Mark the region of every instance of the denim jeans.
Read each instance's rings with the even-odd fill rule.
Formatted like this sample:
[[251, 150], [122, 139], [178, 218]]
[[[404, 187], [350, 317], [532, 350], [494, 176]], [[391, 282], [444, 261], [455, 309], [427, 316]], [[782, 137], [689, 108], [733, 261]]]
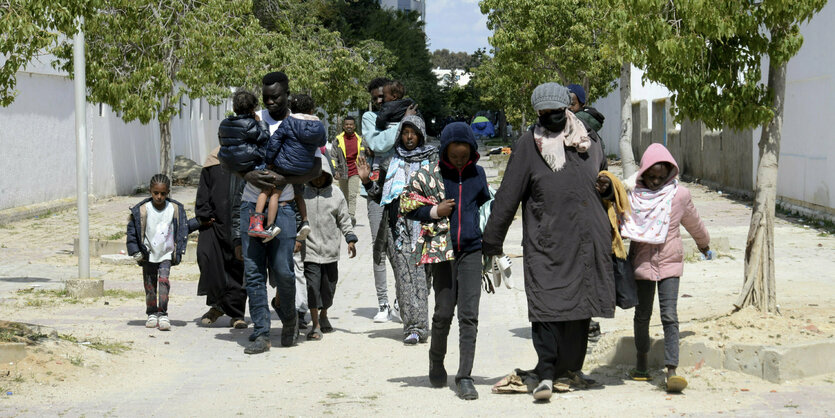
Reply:
[[293, 254], [296, 232], [294, 211], [290, 205], [279, 206], [275, 223], [282, 230], [278, 236], [265, 244], [262, 239], [248, 236], [249, 219], [255, 208], [255, 202], [241, 202], [241, 240], [244, 263], [245, 284], [249, 303], [250, 316], [254, 325], [253, 337], [257, 337], [263, 335], [269, 337], [270, 329], [270, 306], [267, 291], [267, 271], [274, 275], [280, 306], [279, 317], [283, 322], [296, 318], [295, 299], [295, 280]]
[[645, 354], [649, 352], [651, 343], [649, 332], [649, 324], [652, 313], [656, 287], [657, 285], [661, 320], [664, 334], [665, 356], [665, 366], [677, 367], [679, 360], [679, 325], [677, 315], [677, 303], [679, 284], [679, 277], [669, 277], [656, 282], [648, 280], [637, 280], [638, 294], [639, 303], [635, 308], [633, 325], [636, 349], [638, 353]]

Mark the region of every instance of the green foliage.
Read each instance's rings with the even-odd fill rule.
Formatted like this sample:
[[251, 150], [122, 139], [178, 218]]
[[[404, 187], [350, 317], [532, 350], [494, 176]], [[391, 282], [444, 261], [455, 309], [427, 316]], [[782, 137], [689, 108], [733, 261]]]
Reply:
[[0, 105], [7, 106], [12, 103], [16, 95], [16, 73], [24, 68], [27, 63], [55, 43], [60, 33], [70, 36], [76, 32], [76, 18], [80, 16], [88, 16], [98, 3], [94, 0], [8, 0], [0, 2], [0, 56], [4, 57], [0, 70]]
[[606, 4], [612, 8], [612, 20], [616, 39], [610, 46], [612, 53], [621, 54], [645, 69], [645, 78], [661, 83], [674, 92], [672, 101], [677, 120], [683, 117], [704, 121], [707, 126], [714, 129], [726, 126], [736, 129], [746, 129], [768, 123], [774, 116], [772, 97], [762, 79], [762, 59], [767, 55], [774, 65], [785, 64], [802, 46], [802, 37], [799, 32], [799, 24], [808, 20], [825, 5], [826, 0], [766, 0], [754, 2], [700, 1], [671, 2], [656, 0], [607, 0]]
[[291, 92], [303, 92], [311, 95], [319, 106], [331, 117], [344, 116], [346, 109], [364, 107], [369, 100], [365, 86], [368, 80], [384, 73], [394, 60], [393, 55], [378, 41], [372, 39], [352, 40], [343, 40], [344, 34], [332, 29], [325, 28], [325, 19], [337, 11], [330, 0], [314, 0], [303, 2], [288, 0], [255, 0], [254, 10], [262, 26], [271, 32], [271, 43], [260, 48], [258, 61], [263, 69], [252, 69], [248, 83], [254, 86], [260, 85], [260, 78], [267, 70], [282, 70], [289, 76]]
[[320, 9], [319, 15], [327, 28], [338, 31], [348, 46], [355, 47], [363, 42], [376, 41], [392, 54], [393, 61], [384, 63], [387, 72], [380, 71], [359, 82], [366, 83], [373, 77], [387, 75], [404, 83], [408, 95], [419, 104], [419, 109], [427, 123], [428, 129], [432, 135], [431, 120], [443, 114], [443, 104], [438, 80], [432, 72], [431, 56], [427, 47], [424, 25], [417, 12], [404, 12], [381, 8], [376, 0], [360, 0], [348, 2], [341, 0], [324, 0], [330, 7]]
[[440, 49], [432, 52], [431, 60], [434, 68], [463, 70], [469, 66], [472, 58], [471, 55], [466, 52], [451, 52], [447, 49]]
[[493, 47], [494, 57], [483, 64], [477, 72], [477, 83], [485, 92], [484, 100], [506, 110], [508, 119], [515, 124], [521, 122], [523, 113], [530, 121], [535, 115], [528, 101], [535, 86], [547, 81], [556, 81], [562, 84], [577, 83], [585, 86], [589, 102], [610, 92], [619, 74], [620, 61], [605, 53], [604, 45], [608, 42], [610, 35], [607, 25], [608, 9], [601, 6], [599, 2], [583, 0], [554, 0], [546, 2], [535, 0], [481, 0], [481, 11], [488, 16], [488, 27], [495, 32], [489, 41]]

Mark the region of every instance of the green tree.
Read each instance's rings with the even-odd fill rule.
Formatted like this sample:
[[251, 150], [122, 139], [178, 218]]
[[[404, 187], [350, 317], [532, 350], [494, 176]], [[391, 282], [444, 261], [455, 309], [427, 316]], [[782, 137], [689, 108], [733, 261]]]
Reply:
[[[126, 121], [138, 120], [146, 124], [156, 117], [160, 131], [160, 172], [170, 175], [172, 170], [170, 121], [179, 111], [182, 96], [193, 98], [206, 97], [214, 104], [229, 96], [231, 86], [242, 86], [254, 64], [248, 63], [254, 51], [264, 50], [262, 39], [268, 38], [251, 12], [251, 0], [160, 0], [108, 0], [99, 6], [96, 13], [85, 21], [84, 29], [87, 42], [86, 53], [86, 69], [89, 101], [108, 103]], [[69, 39], [56, 52], [62, 68], [72, 74], [72, 47]]]
[[[387, 67], [393, 64], [394, 56], [377, 40], [359, 40], [348, 46], [339, 32], [324, 28], [324, 18], [333, 13], [333, 4], [327, 0], [312, 0], [305, 2], [289, 0], [256, 0], [254, 4], [255, 13], [262, 25], [272, 33], [276, 39], [290, 44], [276, 45], [265, 50], [259, 62], [267, 68], [281, 69], [289, 75], [291, 92], [303, 92], [311, 95], [318, 106], [326, 112], [332, 123], [331, 128], [339, 128], [339, 117], [344, 116], [347, 110], [363, 107], [368, 101], [368, 94], [365, 87], [368, 80], [386, 72]], [[279, 47], [292, 53], [276, 55], [272, 50]], [[259, 84], [260, 71], [250, 82], [255, 85]]]
[[432, 63], [433, 67], [444, 69], [452, 69], [463, 70], [469, 65], [472, 58], [471, 55], [465, 52], [451, 52], [447, 49], [440, 49], [432, 52]]
[[529, 104], [529, 96], [535, 86], [544, 82], [555, 81], [565, 84], [578, 83], [585, 87], [589, 102], [612, 91], [620, 66], [620, 61], [603, 54], [603, 48], [609, 38], [606, 20], [608, 11], [596, 2], [584, 0], [555, 0], [547, 2], [535, 0], [482, 0], [480, 4], [481, 10], [488, 18], [488, 28], [494, 31], [490, 41], [494, 54], [493, 59], [480, 68], [479, 81], [492, 100], [502, 103], [511, 122], [524, 124], [535, 115]]
[[0, 2], [0, 39], [0, 54], [3, 58], [0, 70], [0, 105], [7, 106], [13, 102], [16, 95], [16, 73], [35, 57], [52, 47], [61, 33], [69, 37], [76, 33], [76, 21], [78, 17], [89, 16], [96, 4], [96, 0], [8, 0]]
[[[666, 86], [675, 93], [671, 99], [677, 119], [684, 117], [702, 121], [710, 128], [747, 129], [763, 125], [759, 146], [759, 159], [753, 211], [746, 245], [743, 289], [735, 305], [737, 309], [751, 305], [764, 312], [777, 312], [774, 260], [774, 222], [777, 187], [778, 162], [785, 93], [786, 65], [803, 44], [798, 25], [810, 19], [826, 5], [826, 0], [769, 0], [730, 2], [717, 0], [673, 2], [658, 0], [607, 0], [615, 11], [613, 19], [620, 22], [616, 46], [646, 70], [645, 76]], [[767, 57], [767, 82], [762, 81], [762, 62]]]
[[[347, 46], [354, 47], [370, 40], [380, 42], [393, 56], [393, 61], [387, 64], [387, 74], [392, 78], [400, 80], [405, 85], [408, 95], [419, 104], [419, 109], [427, 123], [429, 133], [434, 134], [431, 121], [443, 114], [443, 102], [437, 77], [432, 73], [432, 64], [423, 24], [416, 11], [406, 12], [381, 8], [377, 0], [359, 0], [347, 2], [340, 0], [327, 0], [331, 7], [320, 10], [319, 14], [328, 29], [338, 31]], [[373, 76], [387, 75], [381, 72]], [[371, 77], [361, 81], [367, 83]]]

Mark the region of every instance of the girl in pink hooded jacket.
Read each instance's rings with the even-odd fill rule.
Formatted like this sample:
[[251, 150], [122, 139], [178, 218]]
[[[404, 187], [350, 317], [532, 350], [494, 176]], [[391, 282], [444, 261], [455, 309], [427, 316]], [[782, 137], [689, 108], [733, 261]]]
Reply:
[[634, 188], [628, 192], [632, 211], [622, 226], [622, 235], [631, 240], [629, 256], [633, 266], [637, 283], [639, 303], [635, 310], [634, 323], [634, 334], [637, 353], [637, 364], [631, 375], [636, 380], [649, 380], [647, 356], [650, 346], [649, 323], [652, 312], [655, 292], [657, 286], [664, 335], [667, 390], [671, 392], [679, 392], [687, 386], [686, 379], [676, 375], [679, 353], [679, 328], [677, 314], [679, 279], [683, 272], [683, 248], [679, 225], [684, 226], [694, 239], [700, 251], [706, 255], [709, 250], [709, 235], [692, 202], [689, 190], [677, 182], [678, 166], [669, 151], [662, 144], [651, 144], [642, 157]]

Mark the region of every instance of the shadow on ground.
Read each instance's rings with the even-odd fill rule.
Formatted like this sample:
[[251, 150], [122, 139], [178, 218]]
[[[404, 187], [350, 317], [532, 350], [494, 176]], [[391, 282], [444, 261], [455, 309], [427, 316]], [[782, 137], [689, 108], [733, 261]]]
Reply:
[[521, 328], [517, 328], [508, 330], [513, 334], [514, 337], [526, 339], [530, 339], [532, 338], [531, 329], [530, 327], [525, 327]]
[[356, 308], [351, 311], [354, 315], [355, 316], [362, 317], [370, 319], [373, 319], [375, 315], [379, 312], [379, 310], [374, 308]]
[[375, 339], [378, 338], [386, 338], [398, 341], [403, 341], [404, 337], [402, 326], [397, 328], [393, 328], [378, 330], [374, 330], [366, 332], [369, 338]]
[[[188, 322], [180, 320], [170, 320], [170, 323], [172, 327], [185, 327], [188, 323]], [[145, 327], [145, 320], [131, 320], [127, 322], [128, 327], [129, 326], [138, 326]]]

